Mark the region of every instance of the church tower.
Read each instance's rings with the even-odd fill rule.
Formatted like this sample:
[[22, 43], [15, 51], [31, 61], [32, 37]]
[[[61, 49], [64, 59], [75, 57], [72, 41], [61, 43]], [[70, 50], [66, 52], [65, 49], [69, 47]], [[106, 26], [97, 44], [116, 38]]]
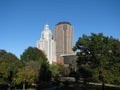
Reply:
[[49, 28], [49, 25], [46, 24], [44, 27], [44, 29], [41, 34], [41, 38], [37, 41], [37, 48], [43, 51], [46, 55], [50, 64], [53, 64], [51, 63], [56, 62], [56, 44], [54, 40], [52, 38], [52, 34]]

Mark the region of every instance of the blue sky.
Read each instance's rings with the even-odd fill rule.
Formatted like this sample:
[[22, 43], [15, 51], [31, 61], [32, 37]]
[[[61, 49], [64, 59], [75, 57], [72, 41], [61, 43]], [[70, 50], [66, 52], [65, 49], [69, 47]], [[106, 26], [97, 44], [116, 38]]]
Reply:
[[9, 52], [11, 52], [17, 56], [18, 58], [24, 51], [24, 50], [30, 46], [36, 47], [36, 42], [41, 36], [41, 32], [43, 29], [45, 24], [47, 23], [52, 31], [53, 33], [53, 29], [56, 24], [61, 21], [67, 21], [71, 23], [74, 28], [74, 44], [78, 39], [78, 37], [80, 37], [84, 34], [89, 35], [92, 33], [102, 33], [106, 36], [112, 36], [115, 38], [120, 39], [120, 0], [0, 0], [0, 49], [4, 49]]

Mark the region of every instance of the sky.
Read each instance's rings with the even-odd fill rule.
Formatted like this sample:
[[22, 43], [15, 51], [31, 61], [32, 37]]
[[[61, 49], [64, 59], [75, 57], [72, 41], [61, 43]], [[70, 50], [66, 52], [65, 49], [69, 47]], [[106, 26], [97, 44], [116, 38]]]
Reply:
[[90, 35], [92, 34], [90, 33], [102, 33], [106, 36], [114, 36], [112, 37], [120, 40], [120, 0], [0, 0], [0, 49], [3, 49], [14, 54], [19, 58], [20, 58], [20, 56], [29, 46], [36, 47], [36, 41], [40, 39], [42, 30], [44, 29], [44, 24], [48, 24], [51, 31], [53, 32], [54, 26], [58, 23], [64, 21], [70, 22], [72, 25], [74, 29], [74, 45], [80, 36], [81, 38], [83, 34]]

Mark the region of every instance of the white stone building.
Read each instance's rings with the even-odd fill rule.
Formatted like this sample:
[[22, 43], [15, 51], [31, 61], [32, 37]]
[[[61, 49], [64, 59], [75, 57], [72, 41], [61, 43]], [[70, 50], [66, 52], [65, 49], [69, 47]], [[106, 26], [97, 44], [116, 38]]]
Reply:
[[51, 63], [56, 62], [56, 44], [54, 40], [52, 38], [52, 34], [49, 28], [49, 25], [46, 24], [44, 28], [44, 29], [41, 34], [41, 38], [37, 41], [37, 48], [43, 51], [46, 55], [48, 59], [49, 63], [49, 64], [53, 64]]

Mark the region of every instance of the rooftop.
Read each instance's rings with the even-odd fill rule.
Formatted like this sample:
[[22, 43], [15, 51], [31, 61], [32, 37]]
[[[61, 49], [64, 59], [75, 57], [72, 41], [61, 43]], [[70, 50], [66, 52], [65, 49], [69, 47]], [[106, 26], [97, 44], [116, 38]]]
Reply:
[[59, 22], [58, 24], [55, 25], [65, 24], [67, 24], [71, 25], [71, 23], [64, 21], [63, 22]]

